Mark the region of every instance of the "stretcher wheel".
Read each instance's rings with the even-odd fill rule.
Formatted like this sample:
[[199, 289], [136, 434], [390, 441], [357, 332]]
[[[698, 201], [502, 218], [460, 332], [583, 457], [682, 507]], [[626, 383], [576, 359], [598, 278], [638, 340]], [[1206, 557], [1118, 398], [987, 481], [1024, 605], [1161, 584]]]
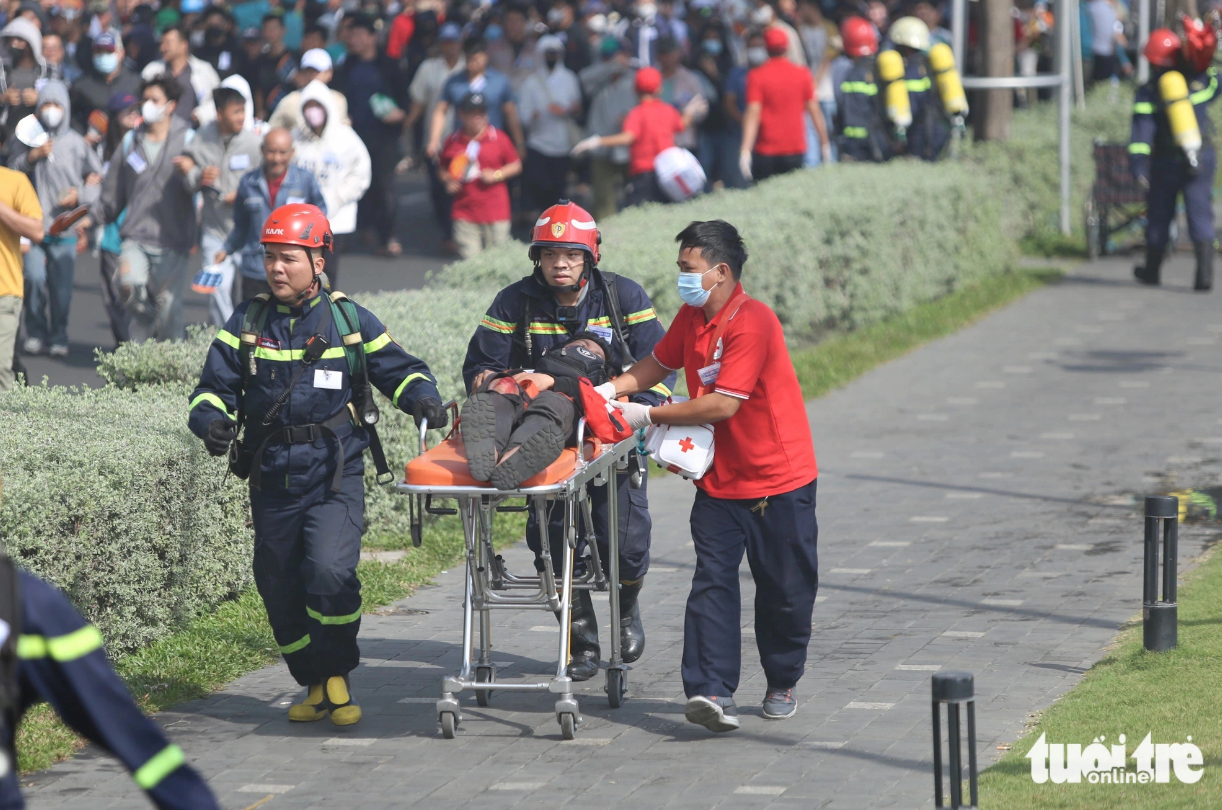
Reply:
[[626, 694], [626, 671], [619, 669], [608, 669], [606, 673], [606, 691], [608, 698], [610, 707], [614, 709], [619, 708], [623, 705]]
[[[478, 666], [476, 669], [476, 683], [488, 683], [495, 682], [495, 674], [494, 669], [490, 666]], [[488, 707], [492, 694], [492, 690], [475, 690], [477, 704], [481, 707]]]
[[559, 719], [563, 740], [575, 740], [576, 722], [575, 716], [572, 713], [566, 712], [561, 714]]
[[442, 712], [440, 715], [440, 721], [444, 739], [454, 739], [458, 723], [454, 712]]

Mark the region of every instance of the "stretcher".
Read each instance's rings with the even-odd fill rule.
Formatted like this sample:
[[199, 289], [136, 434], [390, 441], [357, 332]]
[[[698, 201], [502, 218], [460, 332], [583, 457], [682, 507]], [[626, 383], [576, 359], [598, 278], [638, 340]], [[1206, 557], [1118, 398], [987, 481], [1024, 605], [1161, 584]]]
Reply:
[[[620, 640], [618, 497], [607, 497], [609, 577], [604, 575], [593, 531], [592, 509], [586, 485], [616, 486], [617, 471], [627, 470], [635, 437], [608, 446], [586, 435], [585, 419], [578, 421], [577, 448], [566, 448], [555, 462], [514, 490], [503, 491], [471, 478], [458, 425], [457, 404], [450, 401], [454, 427], [447, 438], [431, 449], [427, 445], [427, 420], [420, 425], [420, 455], [407, 464], [404, 478], [395, 488], [410, 497], [410, 515], [413, 545], [421, 545], [424, 514], [461, 516], [466, 554], [461, 669], [457, 674], [443, 677], [436, 709], [444, 738], [453, 739], [462, 719], [459, 693], [473, 690], [478, 706], [487, 706], [494, 691], [536, 691], [556, 694], [555, 713], [564, 739], [572, 740], [582, 720], [568, 669], [570, 654], [570, 615], [574, 590], [608, 591], [611, 631], [605, 690], [612, 708], [621, 707], [627, 691], [627, 668], [622, 659]], [[559, 614], [556, 670], [553, 678], [543, 681], [498, 681], [492, 654], [492, 610], [540, 610]], [[536, 574], [523, 577], [509, 572], [491, 543], [495, 513], [533, 511], [539, 527], [548, 525], [549, 502], [563, 503], [565, 541], [562, 561], [552, 560], [549, 543], [542, 541]], [[587, 554], [583, 574], [575, 575], [579, 525], [585, 535]], [[478, 658], [473, 647], [477, 614], [479, 638]], [[436, 506], [436, 500], [456, 500], [456, 507]], [[509, 500], [525, 499], [525, 504], [509, 504]]]

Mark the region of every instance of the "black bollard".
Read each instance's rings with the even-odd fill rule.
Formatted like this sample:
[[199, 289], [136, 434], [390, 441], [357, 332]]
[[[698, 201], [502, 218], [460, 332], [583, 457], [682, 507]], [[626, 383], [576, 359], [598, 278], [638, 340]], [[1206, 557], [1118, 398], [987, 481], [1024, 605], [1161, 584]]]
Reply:
[[[1175, 496], [1146, 496], [1145, 501], [1143, 616], [1143, 638], [1145, 649], [1155, 652], [1173, 650], [1177, 645], [1177, 566], [1178, 552], [1177, 543], [1179, 502]], [[1162, 600], [1159, 599], [1159, 566], [1160, 522], [1162, 530]]]
[[[943, 807], [941, 727], [941, 703], [947, 703], [947, 721], [950, 786], [950, 808], [976, 808], [978, 800], [975, 718], [974, 679], [971, 673], [964, 671], [945, 670], [932, 675], [932, 693], [935, 795], [935, 807]], [[970, 806], [962, 803], [962, 766], [960, 716], [960, 705], [966, 705], [968, 761], [970, 792]]]

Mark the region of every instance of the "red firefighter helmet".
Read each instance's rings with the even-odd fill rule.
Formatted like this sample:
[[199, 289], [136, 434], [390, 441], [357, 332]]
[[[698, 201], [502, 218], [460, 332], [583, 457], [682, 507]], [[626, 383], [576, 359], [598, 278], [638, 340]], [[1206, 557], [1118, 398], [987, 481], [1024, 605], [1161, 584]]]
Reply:
[[1202, 21], [1184, 16], [1183, 23], [1185, 31], [1184, 54], [1189, 63], [1199, 72], [1207, 70], [1211, 63], [1217, 47], [1217, 36], [1212, 26], [1205, 25]]
[[841, 26], [841, 33], [844, 54], [851, 57], [868, 56], [876, 54], [879, 48], [879, 38], [878, 31], [872, 23], [862, 17], [855, 16], [845, 19]]
[[1181, 40], [1171, 29], [1162, 28], [1152, 31], [1142, 53], [1151, 65], [1166, 68], [1174, 68], [1183, 47]]
[[548, 247], [579, 249], [588, 252], [595, 267], [600, 259], [599, 244], [602, 239], [592, 215], [581, 207], [567, 200], [563, 200], [543, 212], [535, 224], [529, 249], [529, 258], [538, 263], [541, 248]]
[[333, 244], [333, 236], [328, 219], [318, 207], [309, 204], [295, 203], [282, 206], [273, 211], [264, 224], [260, 243], [272, 243], [298, 245], [308, 249], [319, 248], [331, 248]]

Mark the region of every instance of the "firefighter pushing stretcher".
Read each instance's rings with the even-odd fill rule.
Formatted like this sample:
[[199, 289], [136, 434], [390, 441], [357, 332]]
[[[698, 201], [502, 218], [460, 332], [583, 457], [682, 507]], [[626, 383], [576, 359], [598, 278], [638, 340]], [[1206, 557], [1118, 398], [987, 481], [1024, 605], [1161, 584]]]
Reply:
[[390, 475], [374, 426], [379, 418], [371, 387], [377, 387], [395, 407], [438, 429], [449, 421], [428, 366], [402, 349], [375, 316], [337, 292], [326, 290], [323, 251], [333, 240], [328, 220], [316, 206], [292, 203], [273, 211], [263, 228], [264, 264], [274, 298], [265, 294], [241, 304], [211, 345], [200, 383], [191, 396], [189, 426], [214, 456], [230, 453], [230, 468], [240, 477], [249, 477], [255, 539], [254, 574], [278, 646], [295, 681], [309, 689], [305, 700], [289, 708], [289, 720], [312, 721], [329, 717], [338, 726], [358, 722], [362, 711], [350, 692], [347, 675], [359, 664], [360, 584], [356, 574], [364, 510], [363, 451], [370, 447], [380, 479]]

